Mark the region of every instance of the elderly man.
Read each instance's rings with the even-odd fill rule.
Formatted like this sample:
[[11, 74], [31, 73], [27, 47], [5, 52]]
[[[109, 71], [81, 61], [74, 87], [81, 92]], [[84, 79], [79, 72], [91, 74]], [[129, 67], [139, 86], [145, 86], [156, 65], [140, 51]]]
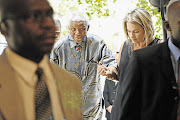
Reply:
[[[67, 37], [63, 39], [58, 41], [54, 46], [51, 56], [51, 61], [53, 61], [59, 65], [60, 66], [66, 69], [79, 77], [82, 83], [82, 109], [83, 119], [94, 120], [96, 120], [101, 119], [103, 107], [102, 98], [102, 91], [100, 81], [100, 75], [97, 73], [104, 74], [109, 70], [108, 72], [111, 72], [116, 70], [117, 64], [116, 60], [115, 60], [107, 46], [102, 39], [94, 35], [88, 34], [87, 33], [87, 32], [89, 28], [88, 18], [86, 14], [80, 12], [76, 12], [71, 15], [69, 22], [69, 29], [70, 33]], [[98, 65], [99, 63], [105, 65]]]
[[179, 64], [180, 50], [180, 0], [176, 0], [176, 2], [172, 1], [174, 2], [170, 2], [167, 13], [168, 21], [165, 22], [165, 26], [168, 31], [170, 31], [171, 36], [166, 42], [150, 47], [140, 50], [135, 51], [125, 72], [124, 79], [120, 82], [116, 96], [116, 98], [112, 110], [111, 116], [111, 120], [180, 120], [180, 89], [180, 68]]
[[53, 18], [53, 10], [47, 1], [48, 0], [0, 0], [0, 30], [7, 40], [8, 46], [0, 57], [0, 102], [0, 120], [53, 120], [65, 120], [63, 119], [72, 120], [81, 120], [81, 101], [80, 103], [81, 92], [80, 83], [77, 77], [71, 74], [58, 66], [49, 62], [46, 54], [51, 51], [53, 45], [55, 40], [55, 24]]

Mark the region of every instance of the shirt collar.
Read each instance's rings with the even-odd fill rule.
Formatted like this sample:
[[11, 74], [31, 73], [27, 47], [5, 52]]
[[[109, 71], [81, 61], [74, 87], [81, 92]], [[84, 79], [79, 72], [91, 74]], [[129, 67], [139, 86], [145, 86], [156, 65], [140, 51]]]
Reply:
[[172, 54], [176, 61], [178, 61], [178, 60], [180, 56], [180, 49], [173, 44], [171, 40], [171, 38], [169, 38], [168, 42], [168, 46]]
[[[74, 41], [70, 34], [68, 35], [68, 39], [70, 42], [70, 47], [72, 48], [76, 46], [77, 45], [75, 41], [74, 43]], [[79, 44], [80, 46], [86, 41], [87, 37], [84, 37], [83, 41], [80, 43]]]
[[49, 67], [48, 60], [47, 56], [44, 56], [40, 63], [38, 64], [19, 55], [12, 51], [11, 49], [7, 48], [6, 50], [7, 58], [9, 62], [12, 67], [17, 73], [19, 75], [20, 75], [25, 82], [32, 86], [35, 86], [37, 80], [36, 77], [37, 77], [35, 73], [38, 67], [40, 67], [44, 70], [42, 71], [46, 71], [47, 67]]

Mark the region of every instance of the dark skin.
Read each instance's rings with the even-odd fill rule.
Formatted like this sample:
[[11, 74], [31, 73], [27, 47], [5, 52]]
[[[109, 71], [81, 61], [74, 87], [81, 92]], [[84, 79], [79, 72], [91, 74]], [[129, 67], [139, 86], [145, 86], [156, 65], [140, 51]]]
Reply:
[[84, 21], [71, 21], [70, 26], [69, 30], [70, 28], [70, 33], [72, 37], [76, 43], [81, 43], [86, 35], [89, 28], [89, 26], [87, 26], [86, 28], [85, 23]]
[[[13, 19], [6, 19], [3, 21], [1, 21], [1, 25], [0, 28], [1, 32], [5, 37], [8, 43], [9, 48], [16, 53], [21, 56], [25, 58], [35, 62], [38, 63], [41, 61], [45, 54], [49, 53], [51, 50], [55, 41], [55, 31], [56, 29], [55, 24], [53, 18], [53, 11], [49, 4], [46, 0], [13, 0], [13, 4], [13, 6], [16, 6], [16, 12], [14, 13], [10, 11], [11, 12], [4, 10], [6, 14], [1, 18], [5, 18], [13, 15]], [[6, 0], [11, 2], [12, 2], [12, 1], [8, 0]], [[17, 16], [21, 16], [22, 17], [17, 17]], [[29, 17], [24, 17], [24, 16], [28, 16]], [[31, 16], [34, 15], [34, 17]], [[8, 2], [7, 5], [8, 7]]]
[[177, 1], [173, 3], [169, 6], [168, 11], [168, 21], [165, 21], [165, 26], [166, 30], [170, 31], [172, 42], [172, 43], [178, 47], [180, 50], [180, 13], [179, 15], [180, 11], [180, 1]]

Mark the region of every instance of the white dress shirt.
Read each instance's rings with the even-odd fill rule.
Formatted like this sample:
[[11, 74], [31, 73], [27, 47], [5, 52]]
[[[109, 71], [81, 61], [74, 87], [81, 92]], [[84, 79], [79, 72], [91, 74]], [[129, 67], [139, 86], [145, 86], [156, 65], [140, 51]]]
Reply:
[[178, 82], [178, 74], [179, 70], [177, 69], [179, 69], [179, 65], [178, 61], [180, 56], [180, 49], [173, 44], [171, 40], [171, 38], [169, 38], [168, 42], [168, 46], [170, 50], [171, 55], [171, 59], [174, 71], [175, 79], [176, 77], [176, 82]]

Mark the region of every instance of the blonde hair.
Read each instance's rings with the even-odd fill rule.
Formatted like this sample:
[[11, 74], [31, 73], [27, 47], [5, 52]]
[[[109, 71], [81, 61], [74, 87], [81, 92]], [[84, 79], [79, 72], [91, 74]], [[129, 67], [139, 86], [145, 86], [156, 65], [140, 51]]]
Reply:
[[137, 8], [135, 9], [126, 15], [123, 21], [123, 23], [125, 35], [127, 39], [127, 43], [131, 41], [128, 35], [127, 28], [127, 27], [126, 23], [129, 22], [133, 23], [134, 24], [136, 23], [140, 25], [143, 29], [145, 34], [144, 35], [144, 42], [146, 45], [146, 47], [151, 39], [152, 41], [152, 39], [154, 35], [154, 29], [152, 20], [150, 15], [145, 9], [141, 8]]

